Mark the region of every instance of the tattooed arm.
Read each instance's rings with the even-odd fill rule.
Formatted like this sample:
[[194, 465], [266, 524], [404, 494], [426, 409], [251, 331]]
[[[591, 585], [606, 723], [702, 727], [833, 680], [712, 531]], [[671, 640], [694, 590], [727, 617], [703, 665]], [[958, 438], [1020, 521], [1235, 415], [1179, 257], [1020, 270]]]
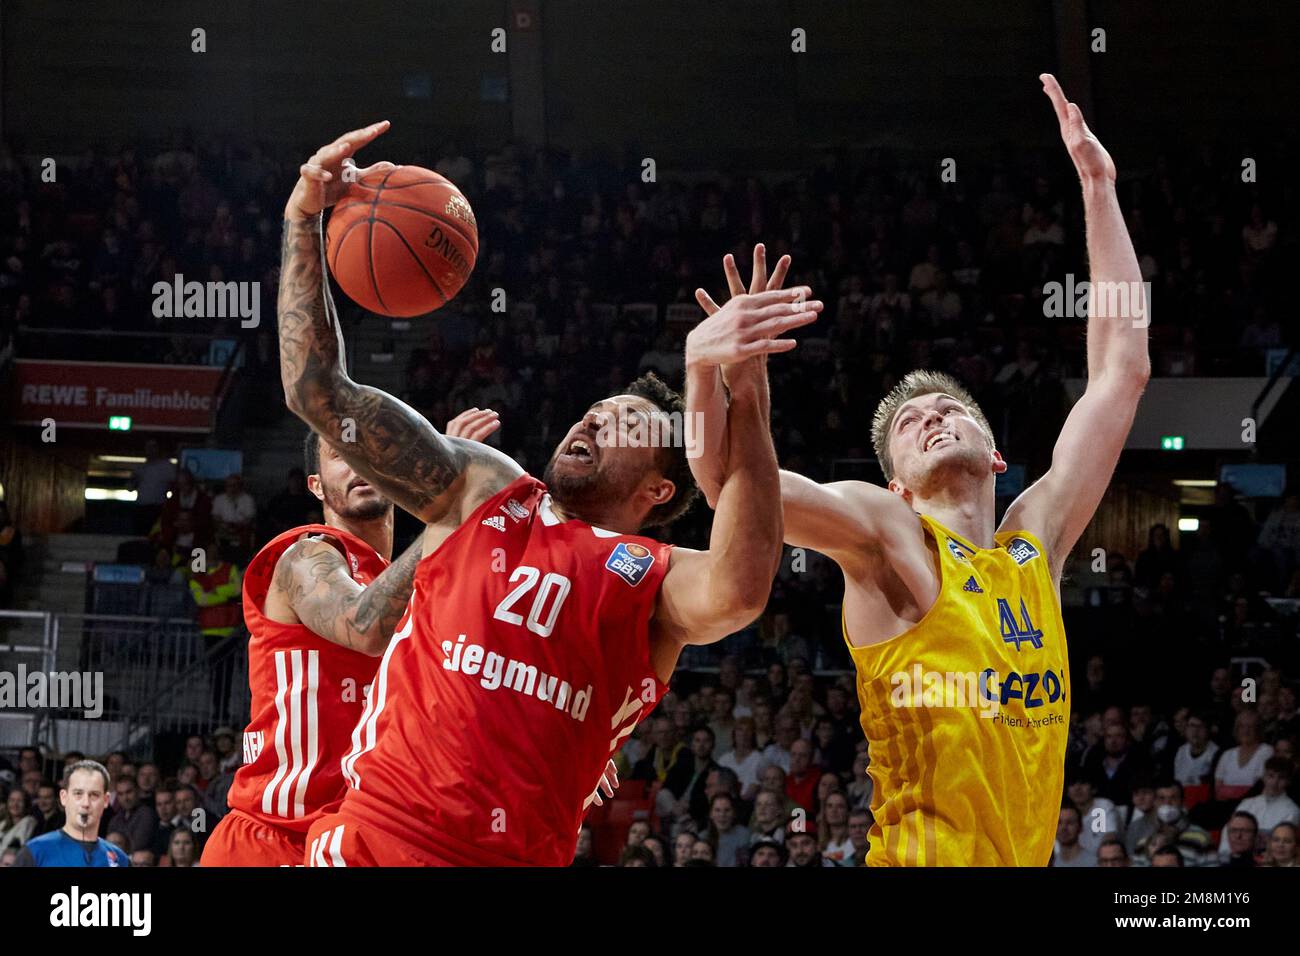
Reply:
[[[391, 500], [426, 523], [459, 525], [480, 503], [523, 472], [513, 460], [486, 445], [440, 434], [421, 414], [386, 392], [352, 381], [345, 368], [341, 328], [325, 276], [322, 224], [322, 209], [339, 200], [347, 186], [341, 171], [352, 164], [351, 154], [388, 129], [386, 122], [347, 134], [320, 150], [300, 169], [300, 178], [286, 206], [278, 310], [281, 375], [288, 407], [323, 437], [355, 471]], [[354, 171], [357, 179], [393, 166], [382, 163]]]
[[322, 538], [304, 538], [285, 551], [277, 563], [266, 608], [268, 616], [282, 623], [300, 623], [324, 639], [371, 656], [382, 655], [409, 600], [415, 568], [421, 557], [421, 543], [419, 539], [365, 588], [351, 577], [343, 554]]

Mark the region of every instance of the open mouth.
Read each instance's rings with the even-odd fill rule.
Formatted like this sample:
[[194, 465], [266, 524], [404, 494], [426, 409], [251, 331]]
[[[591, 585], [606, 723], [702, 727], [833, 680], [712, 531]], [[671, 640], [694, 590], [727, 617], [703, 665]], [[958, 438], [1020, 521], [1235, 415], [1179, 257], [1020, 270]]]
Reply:
[[956, 435], [951, 432], [942, 430], [933, 433], [924, 440], [923, 447], [923, 452], [927, 453], [945, 444], [958, 441]]
[[369, 483], [363, 479], [356, 479], [348, 485], [348, 492], [359, 489], [371, 489], [372, 487]]
[[595, 455], [595, 447], [593, 442], [586, 438], [575, 438], [565, 450], [561, 457], [565, 458], [574, 463], [585, 465], [590, 465], [594, 463]]

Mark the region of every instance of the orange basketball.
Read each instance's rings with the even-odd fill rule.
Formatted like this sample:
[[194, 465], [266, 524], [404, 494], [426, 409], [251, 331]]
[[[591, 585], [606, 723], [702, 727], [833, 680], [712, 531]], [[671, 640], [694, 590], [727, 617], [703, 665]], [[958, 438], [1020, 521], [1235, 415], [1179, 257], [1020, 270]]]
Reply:
[[349, 297], [368, 311], [394, 317], [408, 317], [432, 312], [449, 302], [465, 284], [474, 266], [478, 250], [477, 223], [467, 199], [451, 181], [432, 170], [410, 165], [370, 174], [351, 184], [343, 198], [332, 208], [327, 231], [327, 261], [334, 278]]

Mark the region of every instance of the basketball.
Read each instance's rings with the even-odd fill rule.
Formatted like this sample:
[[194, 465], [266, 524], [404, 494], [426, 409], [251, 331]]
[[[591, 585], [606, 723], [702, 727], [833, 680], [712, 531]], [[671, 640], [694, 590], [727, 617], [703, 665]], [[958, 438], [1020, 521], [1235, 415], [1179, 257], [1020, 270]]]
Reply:
[[343, 291], [365, 310], [392, 317], [409, 317], [433, 312], [452, 300], [465, 284], [475, 264], [478, 248], [477, 226], [473, 211], [461, 191], [448, 178], [423, 167], [408, 165], [369, 174], [358, 179], [334, 207], [327, 229], [327, 260], [331, 272]]

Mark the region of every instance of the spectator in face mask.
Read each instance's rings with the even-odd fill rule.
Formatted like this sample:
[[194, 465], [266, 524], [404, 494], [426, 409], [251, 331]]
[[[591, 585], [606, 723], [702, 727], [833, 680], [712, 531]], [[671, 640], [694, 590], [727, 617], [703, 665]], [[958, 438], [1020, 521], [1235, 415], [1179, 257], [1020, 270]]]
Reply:
[[1134, 855], [1144, 855], [1153, 862], [1155, 851], [1171, 846], [1181, 855], [1185, 866], [1198, 866], [1211, 865], [1215, 862], [1209, 833], [1191, 822], [1184, 807], [1182, 785], [1174, 780], [1165, 780], [1155, 790], [1154, 811], [1136, 823], [1134, 829], [1139, 831], [1137, 839], [1133, 841]]

